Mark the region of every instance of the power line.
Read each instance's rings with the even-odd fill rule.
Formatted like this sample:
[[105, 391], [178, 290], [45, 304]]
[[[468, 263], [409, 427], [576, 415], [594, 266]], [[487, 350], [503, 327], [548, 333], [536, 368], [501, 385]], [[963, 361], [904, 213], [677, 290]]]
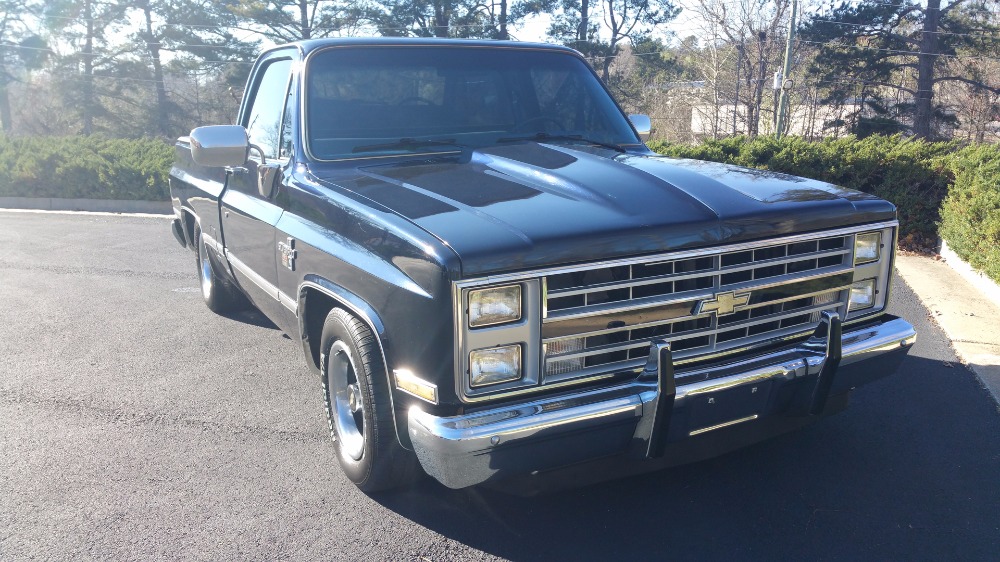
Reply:
[[[0, 48], [7, 48], [46, 52], [58, 55], [63, 54], [53, 49], [42, 47], [35, 47], [6, 43], [0, 43]], [[252, 61], [221, 60], [198, 59], [198, 62], [212, 64], [228, 64], [251, 65], [255, 63]], [[194, 47], [198, 47], [201, 45], [184, 45], [183, 48]], [[110, 57], [108, 61], [118, 61], [123, 60]], [[99, 53], [90, 53], [96, 56], [103, 56]], [[174, 50], [163, 49], [172, 53]], [[83, 54], [82, 52], [75, 54]]]
[[[267, 30], [230, 25], [193, 24], [167, 21], [153, 27], [172, 27], [193, 28], [215, 30], [237, 30], [262, 35], [267, 35]], [[337, 33], [350, 32], [360, 28], [369, 28], [382, 31], [418, 31], [422, 29], [432, 29], [438, 26], [429, 26], [425, 27], [415, 26], [389, 27], [374, 25], [363, 25], [356, 27], [340, 28], [322, 27], [307, 27], [312, 32]], [[119, 24], [128, 24], [126, 19], [119, 19], [105, 20], [93, 18], [47, 15], [42, 18], [52, 18], [65, 20], [76, 23], [84, 23], [88, 21], [105, 25]], [[476, 24], [448, 24], [447, 29], [464, 29], [491, 28], [496, 26], [487, 22]]]
[[[881, 2], [873, 0], [838, 0], [843, 3], [858, 3], [880, 5], [895, 7], [906, 7], [916, 4], [908, 3], [897, 3]], [[740, 6], [755, 4], [767, 4], [767, 1], [762, 1], [754, 2], [750, 0], [735, 0], [726, 2], [720, 1], [714, 2], [708, 1], [707, 5], [711, 6], [715, 5]]]
[[[916, 30], [917, 33], [928, 33], [942, 35], [977, 37], [985, 37], [989, 38], [1000, 39], [1000, 32], [995, 30], [990, 34], [977, 34], [942, 31], [932, 31]], [[872, 28], [877, 26], [866, 24], [858, 24], [820, 18], [812, 18], [812, 21], [818, 21], [837, 25], [864, 28]], [[876, 29], [872, 31], [876, 34], [880, 31]], [[978, 30], [982, 32], [987, 30]]]
[[[920, 51], [915, 51], [892, 49], [871, 47], [862, 45], [851, 45], [829, 42], [803, 40], [799, 39], [801, 43], [811, 44], [825, 46], [832, 46], [862, 50], [866, 50], [904, 55], [910, 55], [917, 56], [932, 53], [924, 53]], [[1000, 61], [1000, 57], [993, 57], [982, 55], [953, 55], [941, 53], [933, 54], [933, 56], [937, 57], [966, 60], [985, 60]]]

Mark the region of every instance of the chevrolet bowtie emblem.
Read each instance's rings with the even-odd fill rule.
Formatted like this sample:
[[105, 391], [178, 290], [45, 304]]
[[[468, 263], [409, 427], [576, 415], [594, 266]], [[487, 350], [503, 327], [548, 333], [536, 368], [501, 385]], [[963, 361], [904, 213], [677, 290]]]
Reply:
[[749, 302], [751, 293], [746, 293], [738, 294], [734, 292], [717, 293], [713, 298], [701, 301], [695, 306], [694, 315], [715, 312], [717, 316], [722, 316], [734, 313], [738, 307], [745, 307]]

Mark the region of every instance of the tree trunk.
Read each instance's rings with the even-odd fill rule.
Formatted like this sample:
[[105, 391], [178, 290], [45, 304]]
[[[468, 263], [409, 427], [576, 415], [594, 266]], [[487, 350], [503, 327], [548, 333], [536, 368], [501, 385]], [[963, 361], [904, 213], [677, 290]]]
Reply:
[[721, 73], [719, 51], [716, 43], [712, 42], [708, 48], [711, 64], [707, 71], [701, 73], [702, 77], [709, 78], [706, 83], [711, 82], [712, 88], [712, 108], [711, 112], [712, 128], [712, 139], [715, 140], [719, 138], [720, 132], [721, 109], [720, 75]]
[[84, 48], [82, 53], [84, 72], [84, 77], [81, 94], [82, 124], [82, 134], [87, 135], [93, 134], [93, 126], [95, 98], [94, 85], [94, 63], [93, 42], [95, 30], [93, 19], [92, 0], [84, 0], [84, 15], [86, 22], [86, 34]]
[[509, 37], [507, 29], [508, 9], [508, 4], [507, 0], [500, 0], [500, 9], [499, 32], [499, 39], [508, 41]]
[[765, 53], [767, 36], [766, 32], [761, 31], [758, 35], [758, 75], [751, 93], [751, 99], [748, 105], [748, 136], [753, 137], [758, 136], [763, 98], [763, 94], [765, 83], [764, 77], [766, 72], [766, 64], [767, 62]]
[[742, 81], [741, 70], [741, 66], [745, 51], [745, 47], [742, 41], [737, 46], [738, 52], [736, 66], [736, 73], [735, 90], [733, 108], [733, 137], [738, 134], [737, 128], [738, 120], [738, 110], [740, 95], [740, 82]]
[[143, 6], [146, 26], [145, 39], [153, 67], [156, 98], [157, 102], [155, 127], [158, 133], [165, 137], [170, 136], [169, 126], [168, 103], [165, 88], [159, 43], [153, 33], [151, 9], [148, 3]]
[[12, 129], [12, 115], [9, 97], [8, 86], [10, 82], [10, 78], [7, 72], [6, 63], [6, 53], [2, 46], [0, 46], [0, 126], [4, 133], [9, 133]]
[[450, 17], [450, 0], [440, 0], [435, 2], [434, 9], [435, 13], [435, 17], [433, 33], [435, 37], [444, 38], [449, 37]]
[[605, 21], [606, 25], [610, 28], [611, 37], [609, 43], [608, 56], [605, 56], [603, 63], [603, 69], [602, 78], [605, 83], [608, 83], [610, 78], [609, 71], [611, 64], [617, 55], [617, 44], [623, 37], [619, 35], [620, 31], [624, 24], [624, 22], [620, 25], [616, 16], [612, 0], [605, 0], [607, 17]]
[[[8, 84], [5, 76], [0, 79], [0, 124], [4, 133], [9, 133], [12, 129], [12, 115], [11, 108], [7, 86]], [[6, 72], [4, 68], [0, 67], [0, 73], [4, 73]]]
[[928, 139], [932, 136], [934, 67], [938, 53], [938, 29], [940, 18], [940, 0], [928, 0], [925, 16], [918, 58], [918, 71], [913, 128], [913, 133], [917, 138]]
[[609, 84], [610, 74], [609, 70], [611, 64], [614, 58], [609, 56], [604, 58], [602, 69], [602, 79], [605, 84]]
[[298, 4], [300, 13], [300, 30], [302, 39], [310, 39], [312, 35], [309, 22], [308, 5], [309, 4], [308, 0], [299, 0]]
[[[577, 39], [578, 42], [586, 42], [588, 38], [589, 16], [589, 0], [581, 0], [581, 13], [580, 24], [578, 28]], [[583, 45], [578, 45], [575, 47], [579, 48]]]

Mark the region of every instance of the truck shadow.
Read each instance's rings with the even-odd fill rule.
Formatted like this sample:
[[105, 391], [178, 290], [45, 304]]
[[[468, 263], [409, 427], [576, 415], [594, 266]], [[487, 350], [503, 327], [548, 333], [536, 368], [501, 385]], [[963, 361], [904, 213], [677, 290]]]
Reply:
[[[452, 491], [427, 478], [411, 489], [375, 497], [380, 504], [446, 537], [494, 555], [517, 560], [585, 559], [850, 558], [992, 558], [995, 554], [1000, 487], [994, 484], [1000, 469], [1000, 416], [992, 399], [965, 368], [911, 355], [896, 375], [856, 391], [849, 409], [803, 429], [711, 460], [624, 479], [531, 497], [518, 497], [483, 487]], [[988, 426], [969, 431], [968, 420], [989, 420]]]
[[258, 310], [254, 308], [248, 308], [248, 309], [223, 313], [220, 315], [226, 318], [232, 320], [257, 327], [275, 330], [279, 330], [279, 327]]

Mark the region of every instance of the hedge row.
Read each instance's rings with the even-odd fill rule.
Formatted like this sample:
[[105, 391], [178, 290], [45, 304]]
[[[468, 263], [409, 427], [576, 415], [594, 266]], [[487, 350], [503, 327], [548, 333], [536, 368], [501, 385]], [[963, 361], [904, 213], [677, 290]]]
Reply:
[[901, 137], [871, 136], [863, 139], [847, 138], [810, 142], [793, 136], [778, 140], [768, 137], [748, 138], [738, 137], [706, 142], [698, 146], [652, 143], [649, 147], [660, 153], [675, 157], [716, 161], [809, 177], [877, 195], [897, 204], [900, 222], [900, 245], [906, 249], [925, 251], [935, 249], [939, 234], [964, 259], [1000, 282], [1000, 147], [993, 145], [962, 146], [954, 142], [932, 143], [905, 139]]
[[168, 175], [175, 154], [172, 144], [158, 139], [114, 139], [98, 136], [46, 137], [26, 137], [8, 138], [0, 135], [0, 196], [145, 200], [169, 200]]
[[951, 166], [955, 179], [943, 203], [940, 233], [942, 237], [956, 253], [976, 268], [984, 272], [995, 281], [1000, 282], [1000, 146], [994, 145], [969, 146], [953, 159]]
[[949, 162], [958, 146], [953, 143], [932, 143], [904, 140], [899, 137], [871, 136], [863, 139], [845, 138], [810, 142], [793, 136], [778, 140], [771, 137], [752, 138], [738, 137], [706, 142], [697, 146], [652, 143], [652, 150], [671, 156], [724, 162], [742, 166], [759, 168], [807, 177], [874, 194], [897, 204], [900, 221], [900, 241], [903, 246], [915, 249], [929, 249], [936, 245], [940, 206], [952, 180]]
[[[872, 136], [863, 139], [847, 138], [811, 142], [790, 136], [784, 139], [735, 137], [694, 146], [653, 142], [649, 147], [668, 156], [709, 160], [800, 175], [878, 195], [895, 203], [900, 211], [900, 244], [907, 249], [926, 250], [936, 247], [938, 232], [959, 255], [1000, 282], [1000, 147], [993, 145], [960, 146], [956, 143], [931, 143], [894, 137]], [[0, 196], [149, 200], [169, 200], [168, 175], [174, 155], [172, 144], [158, 139], [113, 139], [97, 136], [0, 138]]]

